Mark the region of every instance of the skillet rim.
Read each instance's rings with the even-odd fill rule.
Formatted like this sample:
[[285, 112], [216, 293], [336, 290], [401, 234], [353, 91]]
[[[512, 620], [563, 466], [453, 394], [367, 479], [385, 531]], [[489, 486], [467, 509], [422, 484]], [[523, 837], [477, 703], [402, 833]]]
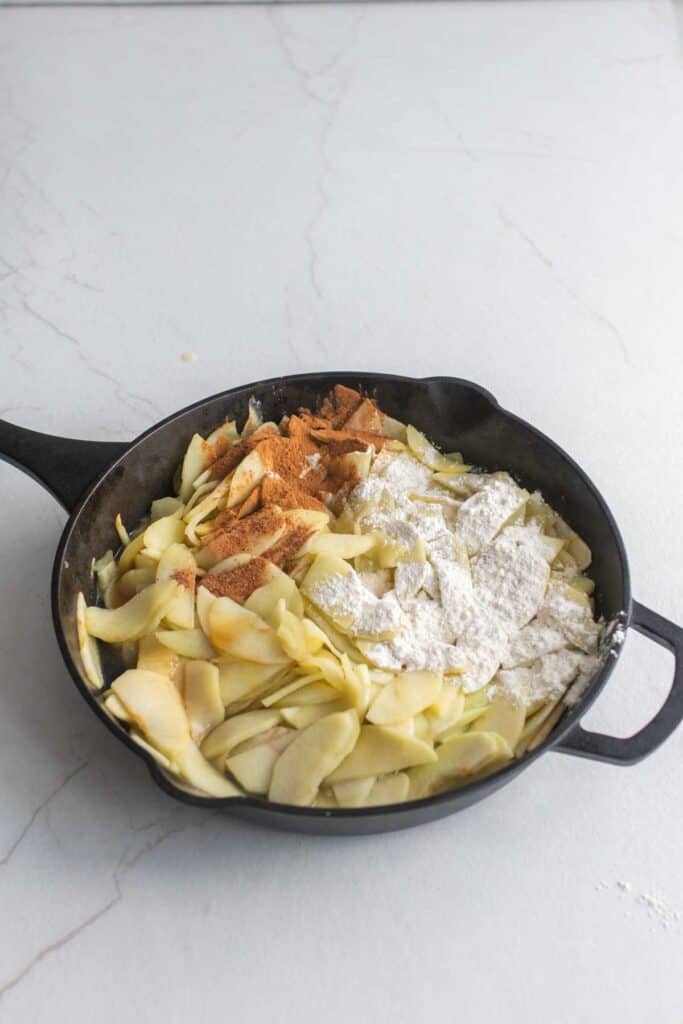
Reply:
[[[580, 721], [603, 690], [620, 656], [632, 612], [632, 599], [627, 554], [616, 520], [601, 493], [583, 468], [550, 437], [521, 417], [503, 407], [490, 391], [475, 382], [462, 378], [440, 375], [418, 378], [369, 371], [335, 370], [279, 376], [239, 385], [191, 403], [154, 424], [133, 439], [122, 452], [88, 487], [70, 514], [57, 546], [51, 580], [51, 607], [53, 626], [64, 662], [80, 694], [113, 735], [144, 762], [157, 785], [173, 798], [193, 806], [227, 810], [249, 808], [276, 816], [313, 819], [356, 820], [413, 813], [459, 800], [465, 792], [472, 798], [467, 803], [475, 803], [496, 779], [495, 789], [500, 788], [562, 741]], [[622, 608], [616, 617], [624, 629], [622, 636], [611, 644], [585, 692], [575, 707], [567, 710], [558, 723], [538, 747], [487, 776], [424, 798], [401, 803], [358, 808], [315, 808], [277, 803], [258, 796], [212, 797], [193, 792], [173, 783], [153, 757], [131, 739], [127, 732], [109, 716], [83, 679], [68, 647], [59, 607], [65, 552], [83, 511], [106, 477], [147, 438], [189, 412], [197, 410], [217, 400], [259, 389], [280, 387], [299, 382], [336, 382], [341, 378], [352, 378], [360, 383], [382, 381], [408, 384], [439, 383], [467, 388], [481, 396], [493, 410], [520, 424], [543, 442], [580, 477], [602, 510], [614, 540], [623, 578]]]

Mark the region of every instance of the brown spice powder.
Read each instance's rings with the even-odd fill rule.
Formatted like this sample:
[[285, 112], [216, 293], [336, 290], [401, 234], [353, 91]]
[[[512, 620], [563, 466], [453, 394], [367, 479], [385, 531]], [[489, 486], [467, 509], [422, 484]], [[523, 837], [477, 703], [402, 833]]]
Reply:
[[263, 508], [240, 520], [236, 521], [234, 525], [213, 532], [206, 546], [212, 556], [219, 560], [241, 552], [248, 551], [257, 539], [276, 532], [283, 524], [282, 511], [275, 505], [271, 508]]
[[[221, 455], [210, 469], [211, 479], [226, 477], [250, 453], [258, 449], [263, 476], [238, 508], [221, 512], [215, 518], [205, 547], [210, 555], [217, 560], [252, 549], [256, 540], [284, 526], [282, 510], [305, 509], [323, 509], [331, 502], [336, 506], [359, 480], [358, 471], [343, 457], [351, 452], [366, 451], [370, 445], [379, 451], [387, 440], [380, 432], [383, 416], [376, 402], [343, 385], [337, 385], [322, 403], [318, 414], [303, 408], [283, 422], [280, 433], [268, 424]], [[294, 557], [315, 529], [305, 526], [292, 526], [262, 556], [281, 566]], [[307, 457], [319, 455], [317, 462]], [[354, 427], [344, 426], [350, 419]]]
[[301, 487], [291, 483], [276, 474], [268, 474], [261, 483], [261, 495], [263, 506], [277, 505], [284, 510], [297, 509], [301, 508], [320, 509], [324, 507], [322, 502]]
[[305, 542], [316, 532], [315, 528], [304, 525], [299, 525], [290, 530], [278, 541], [263, 553], [263, 557], [268, 559], [277, 566], [281, 567], [288, 561], [295, 557]]
[[336, 429], [344, 424], [358, 408], [363, 400], [359, 392], [338, 383], [331, 392], [322, 402], [319, 413], [320, 418], [328, 421], [330, 426]]
[[187, 567], [186, 569], [180, 570], [172, 574], [171, 579], [176, 582], [180, 583], [183, 587], [189, 590], [193, 590], [195, 584], [196, 574], [193, 569]]
[[229, 597], [240, 604], [244, 603], [254, 590], [267, 583], [271, 573], [270, 564], [266, 558], [257, 556], [244, 564], [217, 574], [209, 574], [203, 577], [200, 585], [205, 587], [210, 593], [220, 597]]

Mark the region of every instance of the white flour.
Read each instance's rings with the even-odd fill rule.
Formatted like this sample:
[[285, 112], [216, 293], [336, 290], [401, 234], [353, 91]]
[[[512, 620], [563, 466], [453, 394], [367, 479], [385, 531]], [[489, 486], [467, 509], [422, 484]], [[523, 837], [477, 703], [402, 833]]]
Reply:
[[312, 595], [319, 606], [356, 639], [364, 655], [379, 668], [393, 670], [433, 669], [452, 673], [467, 694], [493, 681], [493, 689], [528, 707], [542, 699], [561, 697], [572, 683], [572, 698], [594, 668], [599, 626], [593, 622], [589, 604], [570, 598], [564, 583], [548, 585], [554, 551], [535, 524], [506, 526], [528, 497], [510, 478], [468, 474], [467, 489], [480, 487], [460, 504], [435, 480], [431, 472], [410, 454], [382, 451], [375, 460], [370, 476], [353, 490], [348, 504], [363, 533], [378, 531], [405, 553], [393, 573], [386, 572], [335, 574], [322, 581]]

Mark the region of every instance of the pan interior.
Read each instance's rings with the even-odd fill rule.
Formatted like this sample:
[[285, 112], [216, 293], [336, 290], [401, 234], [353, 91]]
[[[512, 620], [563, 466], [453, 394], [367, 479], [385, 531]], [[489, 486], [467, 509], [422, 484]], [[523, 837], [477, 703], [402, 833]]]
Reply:
[[[358, 387], [375, 396], [386, 413], [416, 426], [446, 450], [460, 450], [467, 461], [489, 470], [506, 469], [528, 490], [539, 490], [588, 543], [594, 553], [590, 574], [596, 582], [596, 612], [608, 621], [630, 606], [628, 571], [618, 530], [604, 502], [584, 473], [545, 436], [498, 406], [486, 392], [468, 382], [445, 378], [425, 380], [357, 373], [330, 373], [283, 379], [248, 385], [216, 396], [176, 414], [139, 438], [98, 482], [68, 526], [56, 583], [58, 619], [75, 670], [82, 678], [74, 616], [76, 594], [82, 589], [89, 604], [96, 598], [91, 571], [92, 558], [119, 544], [113, 523], [118, 512], [130, 528], [146, 513], [152, 500], [170, 492], [174, 473], [194, 432], [206, 435], [227, 416], [241, 422], [246, 418], [249, 398], [254, 395], [262, 404], [264, 417], [276, 421], [303, 405], [313, 407], [336, 382]], [[105, 660], [105, 673], [112, 678], [120, 668], [114, 659]]]

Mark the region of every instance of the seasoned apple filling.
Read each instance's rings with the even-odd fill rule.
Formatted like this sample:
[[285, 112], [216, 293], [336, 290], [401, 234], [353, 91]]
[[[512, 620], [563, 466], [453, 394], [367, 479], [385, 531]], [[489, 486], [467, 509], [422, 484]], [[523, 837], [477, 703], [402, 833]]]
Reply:
[[[276, 423], [264, 422], [254, 401], [241, 431], [233, 420], [222, 424], [208, 437], [193, 436], [177, 475], [176, 494], [152, 502], [148, 518], [129, 535], [119, 515], [116, 524], [122, 546], [118, 556], [109, 550], [94, 563], [101, 602], [88, 608], [79, 594], [76, 615], [83, 670], [106, 710], [183, 786], [209, 796], [260, 796], [284, 804], [348, 808], [393, 804], [421, 798], [487, 775], [539, 744], [583, 691], [596, 667], [602, 624], [594, 619], [589, 548], [538, 493], [529, 494], [506, 472], [487, 473], [465, 464], [460, 453], [442, 453], [420, 432], [385, 415], [372, 398], [338, 385], [316, 411], [300, 409]], [[103, 677], [98, 642], [116, 646], [127, 669], [109, 683]]]

